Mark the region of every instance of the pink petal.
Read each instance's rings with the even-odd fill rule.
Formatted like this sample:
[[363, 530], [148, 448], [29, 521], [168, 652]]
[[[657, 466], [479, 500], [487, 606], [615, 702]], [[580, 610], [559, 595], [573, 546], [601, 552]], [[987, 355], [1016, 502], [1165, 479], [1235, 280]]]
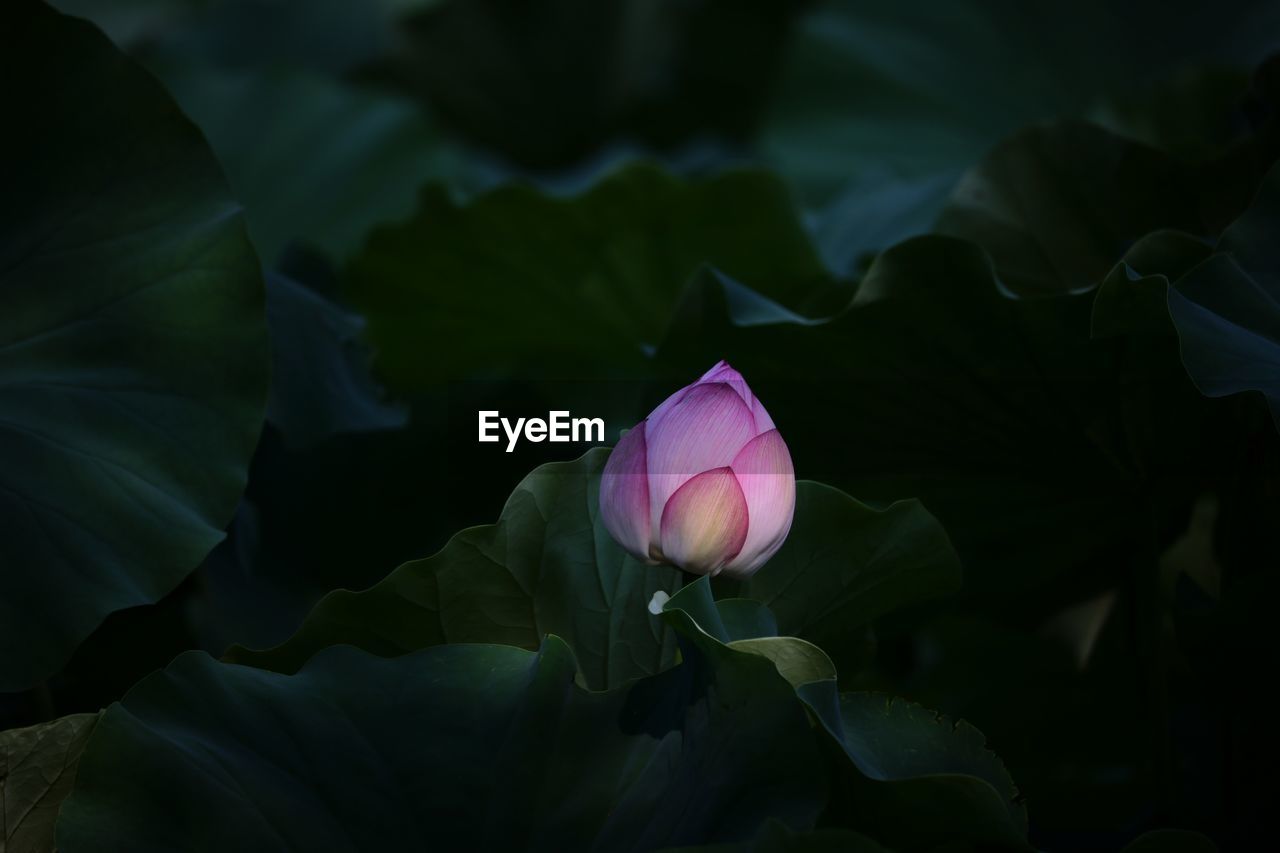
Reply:
[[699, 379], [699, 383], [722, 382], [735, 389], [750, 408], [755, 419], [757, 434], [761, 434], [775, 428], [775, 424], [763, 405], [750, 388], [743, 376], [722, 359]]
[[643, 422], [623, 435], [610, 455], [602, 472], [599, 497], [601, 516], [607, 530], [624, 549], [640, 560], [649, 561], [651, 523], [647, 469], [646, 424]]
[[722, 359], [701, 376], [698, 381], [702, 382], [707, 381], [719, 381], [724, 377], [742, 379], [741, 374], [730, 366], [726, 360]]
[[648, 415], [645, 420], [648, 425], [650, 435], [654, 429], [665, 417], [696, 385], [696, 383], [680, 389], [669, 396]]
[[796, 496], [794, 469], [789, 451], [779, 432], [775, 429], [755, 437], [736, 457], [731, 466], [744, 494], [749, 514], [749, 530], [742, 548], [731, 564], [724, 567], [724, 573], [736, 577], [745, 577], [760, 568], [778, 549], [786, 538], [793, 520]]
[[742, 489], [730, 468], [722, 467], [701, 473], [685, 482], [671, 497], [663, 509], [661, 520], [661, 549], [666, 560], [686, 570], [700, 574], [714, 574], [738, 553], [748, 535], [748, 509]]
[[734, 390], [722, 383], [693, 385], [683, 397], [658, 418], [647, 421], [646, 437], [653, 541], [659, 541], [661, 515], [670, 497], [689, 479], [706, 471], [730, 465], [736, 455], [756, 434], [754, 419], [748, 407]]
[[750, 403], [758, 434], [762, 435], [772, 430], [776, 429], [774, 422], [758, 398], [753, 398], [752, 402]]
[[746, 381], [742, 375], [725, 361], [721, 360], [698, 380], [698, 384], [717, 382], [727, 384], [737, 392], [747, 406], [754, 408], [756, 400]]

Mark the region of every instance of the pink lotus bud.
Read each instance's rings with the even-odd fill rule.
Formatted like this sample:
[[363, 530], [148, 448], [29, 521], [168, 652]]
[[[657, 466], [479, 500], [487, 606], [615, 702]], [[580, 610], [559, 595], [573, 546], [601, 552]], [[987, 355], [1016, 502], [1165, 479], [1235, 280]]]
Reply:
[[651, 564], [669, 563], [694, 573], [746, 577], [762, 566], [779, 548], [790, 530], [795, 506], [795, 475], [789, 451], [766, 410], [737, 371], [722, 360], [696, 382], [668, 397], [645, 420], [623, 436], [609, 458], [601, 477], [600, 506], [604, 524], [616, 541], [636, 558]]

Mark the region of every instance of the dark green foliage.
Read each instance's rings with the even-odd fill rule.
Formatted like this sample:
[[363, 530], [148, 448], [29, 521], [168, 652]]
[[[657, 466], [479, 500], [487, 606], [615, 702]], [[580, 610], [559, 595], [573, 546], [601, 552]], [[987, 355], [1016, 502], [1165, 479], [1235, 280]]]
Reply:
[[[282, 845], [320, 850], [340, 837], [345, 850], [395, 847], [646, 850], [688, 843], [749, 840], [767, 819], [799, 831], [812, 828], [835, 775], [863, 778], [891, 804], [876, 832], [904, 838], [911, 815], [936, 800], [939, 785], [991, 792], [990, 804], [969, 798], [979, 814], [1003, 809], [986, 773], [1007, 788], [1008, 778], [972, 728], [954, 728], [926, 713], [879, 712], [858, 695], [848, 695], [829, 735], [846, 750], [852, 762], [830, 770], [824, 755], [832, 744], [806, 718], [808, 679], [798, 682], [748, 640], [723, 643], [704, 632], [697, 620], [712, 603], [704, 581], [668, 601], [662, 616], [682, 639], [682, 662], [671, 670], [598, 694], [574, 685], [577, 667], [566, 644], [550, 635], [536, 653], [504, 646], [448, 644], [386, 660], [345, 646], [324, 650], [292, 677], [223, 663], [192, 652], [146, 680], [104, 715], [80, 764], [77, 791], [64, 806], [58, 837], [60, 850], [167, 850], [199, 837], [201, 849], [273, 850]], [[935, 748], [906, 764], [885, 758], [883, 745], [896, 739], [932, 742]], [[1017, 832], [978, 832], [979, 840], [1013, 850], [1023, 846]], [[972, 813], [937, 816], [943, 822], [978, 823]], [[242, 809], [242, 796], [255, 802], [252, 815]], [[797, 639], [773, 637], [776, 644], [804, 644]], [[132, 767], [123, 784], [115, 768]]]
[[594, 451], [574, 463], [553, 463], [535, 470], [516, 489], [497, 524], [462, 530], [435, 556], [402, 565], [372, 589], [361, 592], [336, 591], [322, 600], [296, 636], [266, 653], [233, 648], [227, 659], [287, 672], [296, 671], [316, 650], [337, 644], [351, 644], [388, 657], [444, 643], [500, 642], [535, 650], [548, 632], [564, 638], [574, 650], [586, 684], [598, 689], [616, 686], [638, 676], [657, 672], [674, 662], [675, 642], [645, 609], [655, 590], [673, 591], [680, 577], [674, 568], [649, 569], [622, 552], [597, 519], [599, 477], [607, 452]]
[[[320, 602], [296, 636], [267, 652], [233, 648], [226, 659], [293, 673], [318, 649], [345, 642], [388, 657], [442, 643], [501, 642], [534, 650], [547, 633], [559, 635], [574, 649], [585, 685], [601, 690], [667, 668], [674, 662], [675, 642], [646, 608], [655, 591], [674, 592], [681, 580], [671, 567], [645, 567], [615, 544], [598, 518], [599, 475], [608, 452], [595, 450], [575, 462], [544, 465], [525, 478], [508, 501], [498, 524], [461, 531], [435, 556], [402, 565], [377, 586], [362, 592], [336, 591]], [[855, 660], [866, 638], [863, 630], [877, 616], [916, 601], [956, 590], [960, 569], [944, 532], [920, 505], [906, 502], [876, 513], [830, 487], [802, 481], [798, 487], [797, 520], [785, 545], [762, 571], [741, 586], [741, 594], [774, 612], [763, 616], [746, 603], [732, 604], [725, 624], [745, 626], [729, 636], [773, 628], [824, 644], [841, 660]]]
[[[676, 671], [608, 693], [589, 693], [574, 686], [574, 658], [562, 641], [550, 636], [537, 654], [505, 646], [445, 645], [386, 661], [344, 646], [325, 650], [293, 677], [219, 663], [192, 653], [144, 682], [105, 716], [81, 768], [78, 791], [65, 807], [58, 838], [61, 850], [171, 850], [199, 837], [205, 849], [276, 850], [285, 847], [346, 850], [433, 849], [643, 850], [701, 840], [748, 838], [770, 816], [801, 829], [813, 822], [824, 792], [818, 745], [790, 688], [759, 657], [728, 653], [692, 657]], [[114, 769], [123, 761], [134, 768], [123, 786]], [[242, 810], [245, 795], [256, 803], [252, 814]]]
[[638, 141], [663, 151], [711, 137], [739, 141], [753, 129], [798, 5], [784, 0], [707, 0], [695, 4], [673, 0], [546, 0], [535, 3], [478, 1], [429, 3], [403, 21], [403, 43], [365, 73], [425, 100], [462, 136], [479, 147], [523, 167], [546, 169], [573, 167], [611, 143]]
[[[0, 222], [0, 692], [0, 742], [0, 852], [200, 850], [653, 850], [740, 853], [1270, 849], [1274, 823], [1269, 676], [1280, 660], [1271, 624], [1280, 568], [1280, 42], [1275, 2], [1029, 4], [1006, 0], [913, 4], [875, 0], [56, 0], [73, 18], [21, 0], [0, 10], [0, 85], [8, 96]], [[627, 556], [599, 518], [605, 446], [721, 358], [742, 372], [775, 421], [799, 475], [795, 518], [783, 547], [750, 579], [696, 578]], [[558, 410], [605, 421], [605, 438], [572, 444], [476, 442], [478, 410], [517, 418]]]
[[1220, 241], [1218, 253], [1186, 272], [1168, 292], [1169, 308], [1180, 338], [1182, 358], [1193, 380], [1205, 394], [1215, 397], [1246, 390], [1262, 392], [1280, 425], [1280, 253], [1277, 249], [1277, 236], [1280, 232], [1280, 167], [1272, 170], [1250, 210], [1228, 228]]
[[277, 428], [290, 446], [312, 447], [337, 434], [403, 428], [408, 418], [405, 409], [390, 402], [368, 375], [372, 355], [362, 338], [363, 320], [314, 290], [283, 275], [272, 274], [267, 277], [267, 315], [272, 341], [272, 384], [266, 415], [267, 421]]
[[396, 388], [416, 390], [449, 380], [502, 377], [515, 373], [528, 377], [625, 377], [644, 373], [646, 347], [656, 343], [687, 280], [702, 264], [711, 263], [780, 296], [826, 277], [789, 203], [785, 189], [774, 177], [754, 172], [730, 172], [704, 181], [685, 182], [650, 166], [632, 166], [607, 178], [580, 196], [559, 199], [526, 186], [505, 186], [462, 206], [451, 200], [444, 186], [426, 188], [412, 221], [376, 231], [345, 275], [350, 298], [370, 319], [369, 337], [380, 350], [378, 366]]
[[263, 263], [275, 265], [293, 240], [316, 246], [343, 260], [358, 251], [371, 228], [378, 224], [411, 216], [419, 185], [429, 180], [462, 179], [456, 156], [413, 105], [395, 97], [359, 90], [308, 72], [276, 70], [262, 75], [233, 70], [213, 72], [171, 59], [150, 63], [185, 111], [203, 129], [226, 172], [237, 198], [244, 204], [250, 233]]
[[0, 73], [10, 88], [10, 107], [27, 122], [21, 132], [5, 133], [0, 152], [10, 167], [0, 217], [0, 557], [0, 689], [21, 689], [55, 672], [109, 612], [154, 601], [170, 591], [217, 544], [245, 485], [248, 462], [260, 430], [267, 387], [267, 347], [261, 276], [236, 206], [204, 141], [158, 84], [89, 25], [23, 0], [4, 9]]
[[79, 714], [53, 720], [36, 726], [0, 732], [0, 842], [8, 853], [41, 853], [53, 849], [55, 825], [60, 805], [72, 788], [80, 755], [98, 720], [98, 714]]

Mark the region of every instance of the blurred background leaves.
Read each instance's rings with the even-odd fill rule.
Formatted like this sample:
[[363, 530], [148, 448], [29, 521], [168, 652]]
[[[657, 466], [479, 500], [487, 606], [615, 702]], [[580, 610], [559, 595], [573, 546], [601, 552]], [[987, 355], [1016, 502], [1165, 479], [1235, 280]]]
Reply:
[[434, 186], [423, 192], [417, 215], [403, 226], [375, 231], [364, 250], [346, 270], [346, 284], [353, 300], [371, 320], [370, 339], [378, 346], [381, 370], [398, 389], [415, 390], [453, 379], [517, 376], [645, 376], [647, 356], [662, 334], [685, 282], [704, 264], [711, 263], [778, 298], [791, 300], [826, 278], [780, 183], [768, 173], [727, 172], [705, 181], [685, 182], [653, 167], [635, 166], [615, 172], [585, 193], [566, 200], [519, 185], [494, 190], [459, 208]]

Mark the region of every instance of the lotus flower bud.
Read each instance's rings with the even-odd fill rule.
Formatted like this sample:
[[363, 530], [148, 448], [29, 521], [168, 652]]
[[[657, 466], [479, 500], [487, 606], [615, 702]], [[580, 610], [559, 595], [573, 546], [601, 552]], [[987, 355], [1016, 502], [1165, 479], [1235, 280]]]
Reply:
[[779, 548], [790, 530], [795, 506], [795, 477], [790, 452], [766, 410], [737, 371], [722, 360], [696, 382], [668, 397], [645, 420], [623, 436], [609, 458], [602, 475], [600, 498], [601, 517], [613, 538], [633, 556], [649, 564], [672, 564], [696, 574], [746, 577], [762, 566]]

